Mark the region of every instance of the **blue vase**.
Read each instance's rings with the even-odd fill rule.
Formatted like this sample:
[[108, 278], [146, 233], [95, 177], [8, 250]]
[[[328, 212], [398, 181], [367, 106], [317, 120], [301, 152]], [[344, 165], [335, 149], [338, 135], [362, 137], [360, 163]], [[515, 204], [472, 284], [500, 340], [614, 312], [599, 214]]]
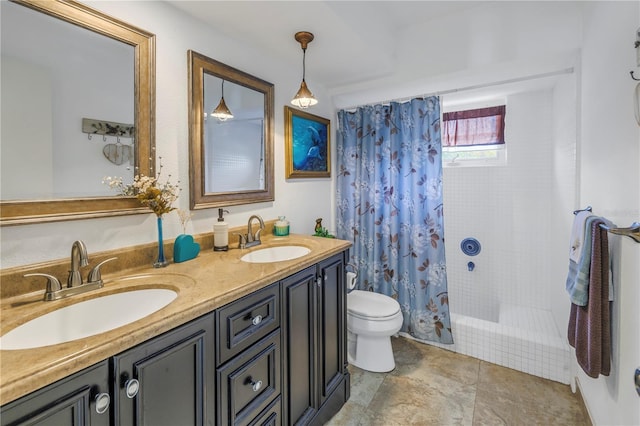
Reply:
[[158, 215], [157, 219], [158, 239], [158, 256], [156, 261], [153, 265], [154, 268], [159, 268], [166, 267], [169, 263], [165, 258], [164, 252], [163, 241], [163, 232], [162, 217]]

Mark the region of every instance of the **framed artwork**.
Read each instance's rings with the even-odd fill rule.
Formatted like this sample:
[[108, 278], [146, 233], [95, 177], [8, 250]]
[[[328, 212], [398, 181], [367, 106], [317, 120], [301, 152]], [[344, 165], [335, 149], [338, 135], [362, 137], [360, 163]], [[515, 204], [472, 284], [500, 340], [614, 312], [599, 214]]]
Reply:
[[293, 108], [285, 106], [285, 140], [286, 162], [286, 178], [300, 178], [331, 177], [330, 162], [330, 120]]

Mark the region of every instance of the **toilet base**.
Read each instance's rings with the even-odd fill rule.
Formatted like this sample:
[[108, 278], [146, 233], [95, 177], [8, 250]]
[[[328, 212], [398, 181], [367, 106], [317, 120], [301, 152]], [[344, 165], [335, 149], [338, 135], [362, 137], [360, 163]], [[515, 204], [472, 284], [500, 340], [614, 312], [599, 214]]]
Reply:
[[358, 335], [348, 332], [348, 359], [349, 363], [361, 369], [372, 372], [389, 372], [396, 368], [390, 338], [390, 336], [368, 336]]

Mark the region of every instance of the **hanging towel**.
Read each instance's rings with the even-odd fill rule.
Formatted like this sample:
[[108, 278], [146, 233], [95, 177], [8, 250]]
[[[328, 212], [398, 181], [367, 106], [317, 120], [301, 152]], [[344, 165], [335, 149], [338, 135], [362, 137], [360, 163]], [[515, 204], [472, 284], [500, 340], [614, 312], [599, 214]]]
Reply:
[[[570, 255], [569, 266], [569, 271], [566, 282], [566, 289], [570, 297], [571, 302], [579, 306], [586, 306], [589, 294], [589, 278], [591, 258], [592, 223], [596, 220], [603, 220], [597, 216], [589, 214], [584, 221], [584, 226], [583, 241], [588, 241], [588, 243], [580, 243], [581, 248], [578, 262], [574, 262]], [[574, 228], [576, 220], [574, 220]]]
[[583, 244], [585, 237], [585, 230], [587, 218], [593, 215], [591, 211], [587, 210], [582, 210], [577, 213], [574, 218], [570, 241], [569, 258], [576, 263], [578, 263], [582, 254]]
[[577, 361], [586, 374], [596, 379], [600, 374], [608, 376], [610, 372], [610, 354], [611, 348], [609, 298], [609, 263], [608, 236], [607, 231], [598, 226], [607, 222], [601, 218], [589, 221], [591, 240], [591, 251], [588, 292], [588, 302], [586, 306], [579, 306], [572, 303], [568, 329], [568, 336], [569, 342], [575, 349]]

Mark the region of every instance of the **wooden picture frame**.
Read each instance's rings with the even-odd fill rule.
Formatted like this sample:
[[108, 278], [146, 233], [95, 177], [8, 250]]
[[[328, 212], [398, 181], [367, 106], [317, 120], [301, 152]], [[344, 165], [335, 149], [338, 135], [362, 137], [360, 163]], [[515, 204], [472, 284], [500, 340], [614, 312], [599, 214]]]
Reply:
[[330, 138], [330, 120], [285, 105], [285, 143], [286, 165], [286, 178], [331, 178], [331, 168], [330, 157], [331, 153]]

